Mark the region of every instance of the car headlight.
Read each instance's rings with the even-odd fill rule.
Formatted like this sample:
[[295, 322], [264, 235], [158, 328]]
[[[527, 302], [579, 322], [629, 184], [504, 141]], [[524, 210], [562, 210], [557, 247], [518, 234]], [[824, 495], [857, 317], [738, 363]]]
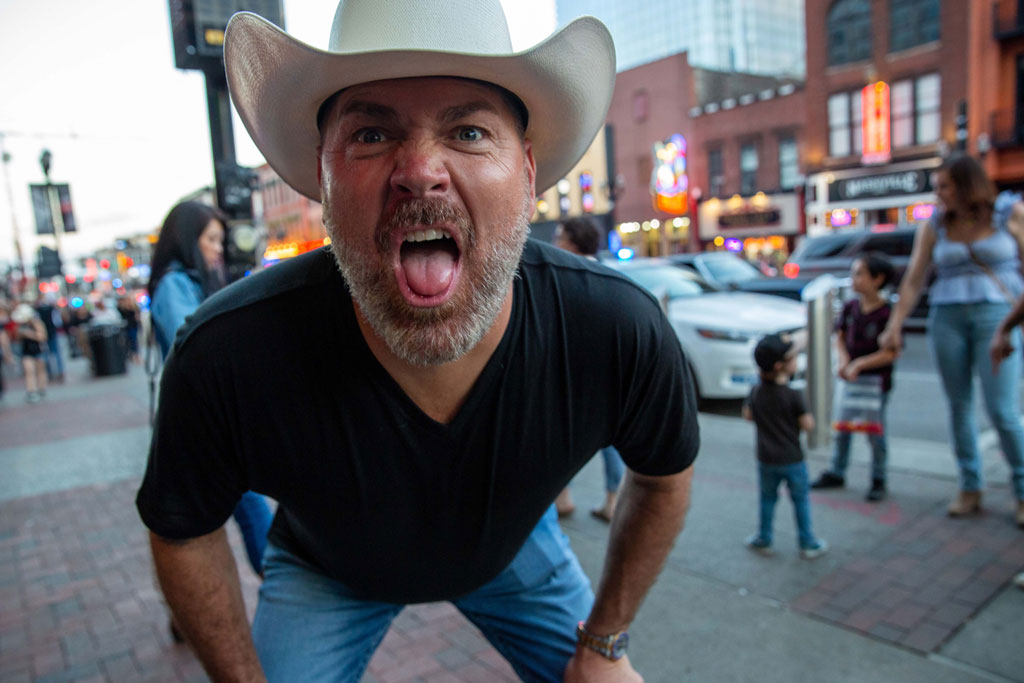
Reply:
[[701, 336], [707, 339], [726, 341], [741, 343], [747, 343], [761, 335], [741, 331], [704, 328], [698, 328], [697, 333]]

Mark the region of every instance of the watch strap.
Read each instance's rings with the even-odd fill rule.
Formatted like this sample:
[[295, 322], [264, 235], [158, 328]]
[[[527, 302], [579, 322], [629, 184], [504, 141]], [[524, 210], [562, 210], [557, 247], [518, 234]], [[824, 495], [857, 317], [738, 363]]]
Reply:
[[602, 636], [594, 634], [586, 630], [584, 622], [580, 621], [576, 628], [577, 642], [581, 645], [611, 660], [618, 660], [625, 654], [628, 643], [628, 633], [624, 631]]

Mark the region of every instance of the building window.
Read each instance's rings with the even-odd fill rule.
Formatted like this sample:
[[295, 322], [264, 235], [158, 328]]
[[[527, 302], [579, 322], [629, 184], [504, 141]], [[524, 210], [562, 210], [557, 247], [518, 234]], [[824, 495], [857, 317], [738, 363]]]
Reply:
[[862, 121], [862, 99], [860, 89], [851, 92], [837, 93], [829, 97], [828, 104], [829, 132], [829, 155], [833, 157], [847, 156], [853, 154], [860, 154], [863, 148]]
[[708, 151], [709, 189], [709, 195], [712, 197], [718, 197], [724, 195], [724, 179], [723, 156], [721, 148], [715, 148]]
[[839, 93], [829, 97], [828, 104], [829, 136], [829, 154], [834, 157], [845, 156], [851, 154], [850, 137], [850, 98], [848, 93]]
[[829, 65], [837, 65], [869, 59], [871, 55], [872, 45], [870, 6], [869, 0], [837, 0], [828, 12], [827, 21], [827, 48]]
[[893, 148], [902, 148], [936, 142], [940, 138], [941, 126], [940, 103], [941, 87], [939, 74], [929, 74], [915, 79], [908, 79], [894, 83], [891, 89], [891, 140]]
[[752, 143], [741, 145], [740, 156], [740, 161], [741, 181], [740, 194], [745, 195], [753, 195], [757, 190], [757, 173], [759, 165], [758, 151], [756, 145]]
[[938, 40], [940, 36], [940, 0], [890, 0], [890, 51], [897, 51]]
[[798, 153], [795, 137], [789, 137], [779, 138], [778, 148], [779, 156], [780, 189], [789, 190], [794, 188], [798, 184], [799, 178]]

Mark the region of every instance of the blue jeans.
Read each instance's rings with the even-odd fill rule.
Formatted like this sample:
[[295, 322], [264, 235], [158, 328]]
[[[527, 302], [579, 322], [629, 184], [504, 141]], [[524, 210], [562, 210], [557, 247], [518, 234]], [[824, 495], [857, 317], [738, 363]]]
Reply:
[[769, 545], [773, 542], [773, 526], [774, 512], [778, 497], [778, 490], [781, 483], [785, 481], [793, 504], [798, 534], [798, 541], [801, 549], [814, 547], [817, 541], [812, 528], [809, 499], [809, 477], [806, 463], [802, 461], [797, 463], [782, 465], [759, 463], [760, 505], [759, 537]]
[[960, 472], [960, 488], [964, 491], [979, 491], [983, 486], [981, 460], [977, 442], [977, 430], [973, 406], [973, 374], [977, 373], [980, 380], [985, 407], [999, 438], [1003, 453], [1010, 467], [1012, 484], [1017, 499], [1024, 500], [1024, 430], [1020, 425], [1019, 384], [1022, 368], [1021, 338], [1020, 329], [1015, 329], [1011, 335], [1015, 351], [1001, 363], [998, 374], [992, 374], [988, 346], [999, 323], [1009, 310], [1009, 305], [1004, 303], [933, 305], [930, 314], [929, 337], [949, 406], [949, 419], [953, 445]]
[[57, 334], [49, 336], [47, 341], [48, 351], [46, 359], [46, 365], [48, 377], [52, 379], [59, 376], [63, 376], [65, 371], [64, 367], [64, 363]]
[[624, 476], [625, 470], [625, 465], [618, 451], [612, 446], [608, 446], [601, 449], [604, 464], [606, 491], [612, 493], [617, 491]]
[[[271, 544], [266, 552], [264, 577], [252, 631], [257, 651], [269, 682], [358, 682], [395, 616], [405, 605], [359, 599], [342, 584], [325, 576], [294, 555]], [[525, 681], [562, 681], [565, 666], [575, 650], [575, 625], [588, 616], [594, 600], [589, 583], [558, 525], [556, 509], [551, 506], [508, 567], [493, 580], [471, 593], [451, 601], [479, 629]]]
[[267, 543], [267, 537], [273, 517], [269, 506], [263, 496], [251, 491], [246, 491], [242, 496], [233, 513], [234, 518], [239, 527], [244, 543], [248, 559], [253, 570], [257, 574], [261, 574], [263, 567], [263, 558]]
[[[871, 475], [872, 479], [884, 481], [886, 477], [887, 451], [886, 428], [886, 410], [890, 392], [883, 392], [880, 413], [880, 420], [883, 431], [879, 434], [866, 433], [872, 452], [872, 460]], [[844, 476], [848, 465], [853, 434], [849, 432], [835, 431], [834, 436], [834, 442], [833, 457], [830, 471], [839, 476]]]

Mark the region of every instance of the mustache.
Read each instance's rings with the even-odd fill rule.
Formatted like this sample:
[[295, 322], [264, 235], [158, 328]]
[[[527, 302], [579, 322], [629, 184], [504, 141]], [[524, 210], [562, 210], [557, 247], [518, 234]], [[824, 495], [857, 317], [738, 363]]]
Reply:
[[453, 203], [440, 198], [412, 198], [397, 204], [382, 216], [376, 228], [374, 237], [378, 252], [383, 255], [389, 251], [393, 242], [392, 237], [396, 232], [413, 225], [421, 225], [425, 227], [441, 224], [454, 226], [462, 236], [464, 245], [471, 249], [476, 245], [476, 234], [475, 227], [464, 209]]

